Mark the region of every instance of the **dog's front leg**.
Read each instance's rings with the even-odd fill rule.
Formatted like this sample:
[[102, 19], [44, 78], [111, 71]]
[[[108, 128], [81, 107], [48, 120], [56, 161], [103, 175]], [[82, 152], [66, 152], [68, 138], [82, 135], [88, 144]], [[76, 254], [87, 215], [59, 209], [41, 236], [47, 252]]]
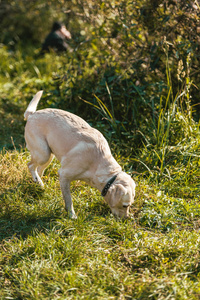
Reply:
[[65, 203], [65, 209], [66, 209], [68, 213], [70, 218], [75, 219], [77, 219], [77, 217], [74, 210], [71, 196], [70, 189], [70, 181], [66, 179], [66, 177], [62, 171], [62, 169], [59, 170], [59, 175], [60, 185], [62, 193]]

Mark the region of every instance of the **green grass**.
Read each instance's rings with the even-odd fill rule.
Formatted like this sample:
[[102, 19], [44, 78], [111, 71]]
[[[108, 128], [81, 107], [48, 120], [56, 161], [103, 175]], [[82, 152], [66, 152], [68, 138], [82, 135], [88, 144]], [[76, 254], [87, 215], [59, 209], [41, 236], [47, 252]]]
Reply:
[[26, 166], [29, 156], [27, 151], [3, 151], [0, 158], [1, 163], [0, 233], [1, 246], [0, 257], [0, 299], [199, 299], [200, 292], [199, 237], [199, 215], [200, 211], [199, 194], [199, 189], [188, 197], [172, 197], [166, 190], [164, 183], [152, 184], [152, 178], [145, 179], [140, 175], [136, 175], [137, 189], [136, 201], [131, 210], [131, 218], [125, 221], [115, 219], [97, 191], [80, 182], [72, 183], [72, 195], [78, 220], [69, 220], [65, 211], [56, 171], [59, 166], [55, 161], [46, 171], [44, 179], [46, 188], [43, 190], [32, 182]]
[[[125, 171], [132, 175], [137, 185], [135, 202], [131, 208], [130, 218], [125, 221], [115, 219], [98, 191], [79, 181], [72, 183], [71, 189], [77, 220], [70, 220], [65, 211], [57, 174], [59, 163], [55, 160], [46, 171], [44, 176], [45, 190], [33, 183], [26, 164], [30, 159], [29, 153], [26, 149], [23, 135], [24, 127], [23, 114], [28, 103], [36, 91], [44, 89], [45, 93], [40, 103], [40, 108], [49, 106], [62, 108], [62, 104], [67, 106], [66, 99], [73, 102], [80, 90], [66, 89], [65, 82], [54, 81], [55, 75], [63, 72], [63, 61], [66, 69], [71, 66], [65, 57], [48, 57], [35, 59], [30, 56], [23, 57], [20, 52], [10, 53], [1, 46], [0, 55], [2, 59], [0, 75], [0, 200], [0, 299], [26, 300], [61, 299], [158, 299], [165, 300], [200, 299], [200, 219], [200, 142], [199, 125], [192, 120], [192, 110], [187, 93], [187, 104], [183, 95], [173, 97], [171, 83], [168, 81], [168, 93], [160, 97], [160, 104], [153, 109], [152, 119], [142, 115], [137, 134], [130, 130], [132, 124], [121, 124], [114, 119], [115, 103], [107, 85], [112, 109], [110, 113], [107, 103], [97, 96], [98, 104], [97, 110], [104, 118], [93, 122], [106, 136], [111, 145], [112, 152]], [[88, 77], [81, 73], [78, 75], [78, 66], [74, 59], [72, 66], [77, 72], [66, 75], [68, 81], [75, 82], [77, 76], [83, 76], [83, 82], [88, 82]], [[88, 111], [92, 106], [86, 104]]]

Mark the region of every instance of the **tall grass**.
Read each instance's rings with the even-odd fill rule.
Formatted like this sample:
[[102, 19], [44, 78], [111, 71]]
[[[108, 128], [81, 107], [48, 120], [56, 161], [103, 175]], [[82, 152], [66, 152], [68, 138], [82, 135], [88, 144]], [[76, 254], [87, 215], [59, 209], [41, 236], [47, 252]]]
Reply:
[[[97, 191], [78, 181], [71, 184], [72, 196], [78, 220], [69, 220], [65, 211], [57, 174], [59, 163], [55, 160], [45, 172], [44, 179], [45, 189], [42, 189], [32, 182], [27, 166], [30, 156], [24, 145], [23, 132], [24, 128], [23, 113], [36, 90], [44, 88], [45, 92], [39, 107], [51, 106], [65, 108], [69, 105], [66, 95], [71, 97], [69, 101], [77, 103], [76, 96], [81, 89], [74, 92], [75, 79], [79, 72], [70, 75], [67, 79], [63, 77], [63, 61], [71, 71], [71, 63], [64, 58], [47, 56], [36, 60], [30, 57], [19, 57], [22, 65], [16, 67], [17, 62], [10, 53], [1, 68], [0, 128], [1, 132], [0, 177], [0, 299], [7, 299], [127, 299], [199, 299], [200, 291], [199, 241], [200, 187], [200, 144], [199, 125], [193, 121], [189, 93], [192, 82], [186, 78], [178, 94], [174, 96], [171, 80], [167, 80], [167, 87], [154, 106], [149, 104], [141, 87], [136, 88], [140, 101], [138, 105], [144, 104], [147, 117], [141, 114], [131, 128], [128, 117], [132, 108], [134, 113], [138, 111], [135, 100], [122, 109], [126, 112], [127, 124], [123, 118], [120, 123], [115, 91], [110, 83], [103, 83], [108, 99], [99, 92], [87, 99], [83, 93], [79, 96], [86, 101], [79, 100], [80, 108], [84, 104], [87, 109], [95, 108], [95, 115], [92, 120], [89, 116], [89, 121], [103, 132], [111, 145], [113, 154], [125, 171], [132, 175], [137, 184], [135, 202], [131, 208], [131, 217], [125, 221], [115, 219]], [[9, 71], [9, 62], [13, 65], [13, 69]], [[72, 86], [66, 90], [69, 81]], [[6, 74], [7, 81], [2, 80]]]

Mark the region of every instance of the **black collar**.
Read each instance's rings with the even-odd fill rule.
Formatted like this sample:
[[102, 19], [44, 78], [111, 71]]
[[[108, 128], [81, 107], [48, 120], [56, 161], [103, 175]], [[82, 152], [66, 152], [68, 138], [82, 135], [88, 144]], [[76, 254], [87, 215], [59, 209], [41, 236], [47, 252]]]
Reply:
[[118, 174], [114, 176], [113, 176], [106, 184], [101, 193], [101, 194], [103, 197], [106, 196], [107, 193], [110, 187], [113, 183], [117, 177], [118, 175]]

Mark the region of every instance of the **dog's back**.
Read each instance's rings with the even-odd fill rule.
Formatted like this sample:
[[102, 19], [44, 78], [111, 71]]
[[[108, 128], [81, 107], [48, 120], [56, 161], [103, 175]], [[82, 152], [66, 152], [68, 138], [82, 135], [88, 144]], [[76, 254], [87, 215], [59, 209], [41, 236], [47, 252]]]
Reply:
[[43, 146], [47, 143], [52, 152], [59, 160], [63, 157], [69, 152], [76, 148], [82, 156], [85, 152], [88, 156], [91, 151], [96, 152], [95, 156], [101, 153], [101, 155], [105, 152], [110, 156], [111, 154], [109, 146], [106, 140], [100, 132], [91, 126], [81, 118], [71, 113], [58, 109], [51, 109], [47, 109], [39, 110], [29, 116], [25, 128], [25, 138], [27, 145], [28, 149], [39, 147], [39, 144]]

